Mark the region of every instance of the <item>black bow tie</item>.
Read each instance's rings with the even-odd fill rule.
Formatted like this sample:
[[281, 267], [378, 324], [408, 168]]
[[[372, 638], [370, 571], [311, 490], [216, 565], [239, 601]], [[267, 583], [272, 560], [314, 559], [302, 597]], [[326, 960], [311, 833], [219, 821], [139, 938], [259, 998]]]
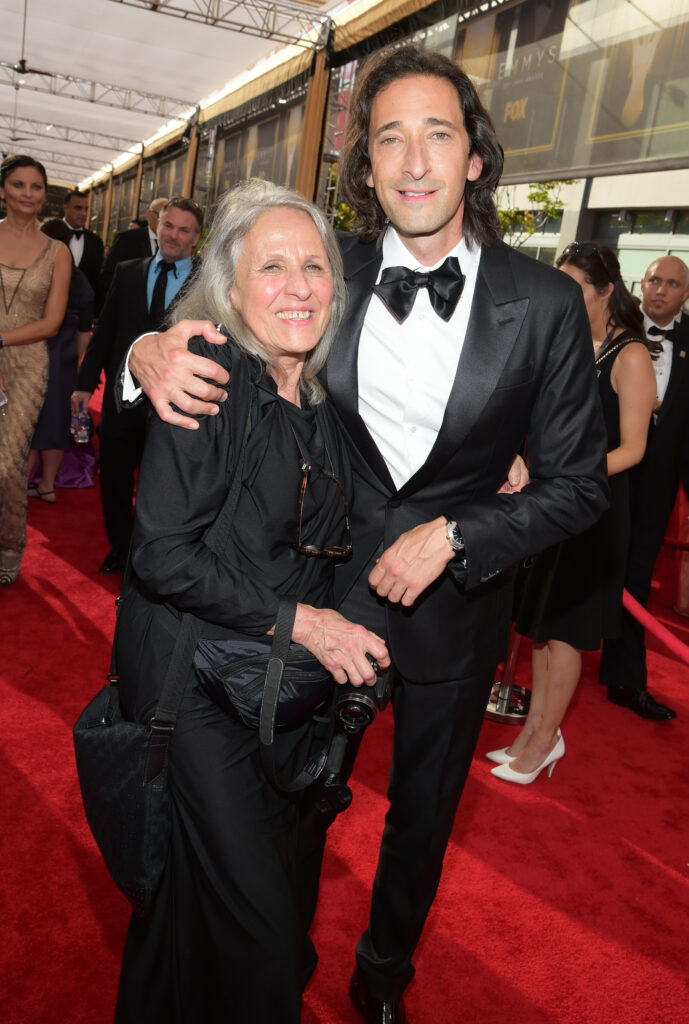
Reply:
[[78, 240], [82, 238], [83, 233], [83, 229], [70, 229], [72, 237], [77, 239]]
[[647, 334], [653, 336], [666, 338], [669, 340], [674, 340], [674, 322], [672, 325], [666, 328], [660, 328], [654, 325], [648, 328]]
[[380, 298], [399, 323], [403, 323], [412, 310], [419, 288], [426, 287], [434, 310], [445, 322], [449, 322], [462, 292], [465, 280], [457, 258], [453, 256], [447, 258], [438, 269], [428, 272], [417, 272], [404, 267], [390, 267], [383, 270], [380, 283], [374, 287], [374, 291]]

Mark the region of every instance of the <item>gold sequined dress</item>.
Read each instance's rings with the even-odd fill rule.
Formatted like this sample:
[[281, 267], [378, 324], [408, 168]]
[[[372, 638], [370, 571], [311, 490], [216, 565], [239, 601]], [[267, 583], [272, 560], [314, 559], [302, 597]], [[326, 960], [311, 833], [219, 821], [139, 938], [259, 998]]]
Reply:
[[[36, 423], [44, 401], [48, 379], [48, 353], [46, 341], [0, 348], [0, 374], [8, 401], [0, 410], [0, 576], [5, 584], [16, 578], [26, 543], [27, 468], [29, 450]], [[28, 268], [16, 268], [0, 263], [0, 334], [42, 318], [51, 284], [55, 259], [61, 243], [48, 238], [48, 244]]]

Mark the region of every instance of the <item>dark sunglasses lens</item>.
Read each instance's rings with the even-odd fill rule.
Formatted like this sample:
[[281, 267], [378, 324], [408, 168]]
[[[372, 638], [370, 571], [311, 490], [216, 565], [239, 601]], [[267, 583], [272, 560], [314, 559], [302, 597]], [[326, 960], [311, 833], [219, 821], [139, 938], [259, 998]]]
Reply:
[[580, 243], [574, 242], [569, 245], [563, 250], [562, 257], [566, 257], [572, 255], [579, 255], [584, 257], [599, 254], [598, 248], [594, 245], [590, 243]]
[[320, 549], [312, 545], [306, 545], [296, 544], [292, 546], [302, 554], [315, 557], [327, 557], [341, 559], [348, 558], [351, 554], [352, 550], [351, 545], [344, 547], [333, 547], [325, 549]]

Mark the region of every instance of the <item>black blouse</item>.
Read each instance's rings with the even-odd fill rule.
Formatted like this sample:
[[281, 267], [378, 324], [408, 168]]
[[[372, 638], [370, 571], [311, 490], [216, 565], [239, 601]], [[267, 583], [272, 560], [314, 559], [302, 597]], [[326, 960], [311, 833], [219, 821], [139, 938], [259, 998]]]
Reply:
[[[237, 439], [231, 436], [232, 402], [249, 408], [249, 394], [234, 393], [231, 378], [228, 398], [217, 415], [201, 418], [199, 431], [189, 431], [166, 424], [154, 415], [150, 419], [137, 494], [133, 546], [133, 567], [150, 591], [182, 611], [191, 611], [208, 621], [252, 634], [264, 634], [275, 622], [280, 595], [292, 594], [300, 601], [324, 608], [332, 603], [333, 559], [298, 553], [293, 546], [299, 531], [299, 500], [303, 479], [302, 458], [311, 465], [303, 500], [301, 542], [323, 548], [345, 543], [345, 514], [342, 493], [336, 484], [322, 474], [323, 467], [337, 477], [349, 501], [351, 485], [349, 463], [335, 415], [326, 403], [301, 409], [278, 396], [275, 383], [250, 359], [250, 388], [253, 392], [252, 427], [246, 448], [240, 495], [225, 556], [217, 559], [202, 539], [221, 508], [230, 486]], [[231, 343], [220, 347], [196, 339], [193, 350], [226, 366], [232, 375], [232, 362], [247, 358]]]

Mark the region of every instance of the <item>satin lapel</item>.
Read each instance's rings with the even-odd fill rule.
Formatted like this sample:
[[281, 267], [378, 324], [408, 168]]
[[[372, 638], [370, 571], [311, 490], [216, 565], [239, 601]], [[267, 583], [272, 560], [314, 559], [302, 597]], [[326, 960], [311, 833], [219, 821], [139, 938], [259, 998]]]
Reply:
[[395, 490], [388, 468], [358, 412], [358, 351], [360, 335], [382, 258], [372, 246], [361, 246], [355, 245], [351, 251], [343, 253], [345, 265], [345, 278], [347, 285], [347, 301], [345, 314], [329, 355], [323, 379], [330, 397], [338, 412], [350, 438], [366, 462], [388, 489]]
[[493, 393], [517, 338], [529, 305], [529, 298], [519, 296], [509, 261], [507, 246], [500, 245], [494, 248], [483, 248], [469, 321], [455, 378], [438, 436], [426, 462], [399, 492], [402, 497], [418, 490], [434, 478], [438, 471], [464, 441]]

